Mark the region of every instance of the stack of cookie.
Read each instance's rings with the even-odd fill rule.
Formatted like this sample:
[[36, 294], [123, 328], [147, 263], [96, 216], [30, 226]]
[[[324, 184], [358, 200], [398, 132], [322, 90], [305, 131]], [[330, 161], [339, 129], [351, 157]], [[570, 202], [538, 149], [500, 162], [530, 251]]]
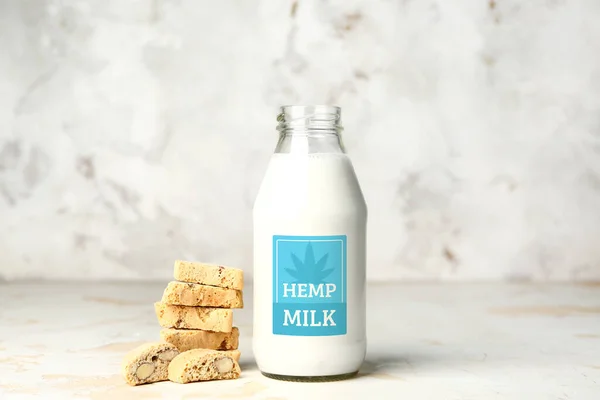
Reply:
[[163, 328], [160, 333], [162, 341], [143, 345], [128, 353], [122, 363], [122, 372], [127, 383], [133, 385], [169, 380], [180, 383], [221, 379], [234, 379], [239, 377], [241, 371], [238, 362], [241, 354], [238, 349], [239, 329], [233, 326], [233, 308], [243, 308], [243, 270], [216, 265], [181, 261], [176, 261], [174, 268], [175, 281], [170, 282], [163, 293], [162, 300], [154, 304], [155, 310], [159, 323]]
[[170, 282], [164, 292], [160, 302], [155, 303], [155, 310], [159, 323], [163, 328], [161, 332], [161, 337], [164, 341], [174, 344], [181, 352], [198, 348], [218, 350], [234, 350], [238, 349], [239, 332], [238, 328], [233, 326], [233, 308], [243, 308], [243, 270], [214, 265], [188, 262], [184, 261], [176, 261], [174, 268], [175, 281]]

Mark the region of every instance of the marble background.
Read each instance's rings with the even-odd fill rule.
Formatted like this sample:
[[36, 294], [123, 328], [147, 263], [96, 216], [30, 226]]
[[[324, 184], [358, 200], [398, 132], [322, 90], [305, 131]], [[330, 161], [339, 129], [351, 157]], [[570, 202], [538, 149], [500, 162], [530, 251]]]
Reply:
[[370, 207], [369, 272], [370, 280], [600, 280], [600, 2], [596, 0], [447, 0], [345, 1], [272, 0], [34, 1], [0, 0], [0, 279], [169, 279], [175, 257], [238, 265], [251, 274], [251, 206], [268, 159], [274, 147], [277, 106], [286, 103], [334, 103], [343, 107], [345, 140]]

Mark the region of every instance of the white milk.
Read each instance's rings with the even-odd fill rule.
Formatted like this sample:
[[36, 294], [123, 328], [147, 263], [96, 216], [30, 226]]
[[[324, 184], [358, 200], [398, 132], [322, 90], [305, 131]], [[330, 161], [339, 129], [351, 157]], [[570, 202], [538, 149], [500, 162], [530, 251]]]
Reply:
[[343, 153], [293, 154], [273, 154], [254, 206], [254, 354], [259, 368], [263, 373], [296, 377], [321, 377], [354, 373], [362, 364], [366, 352], [365, 280], [367, 208], [352, 165], [348, 157]]

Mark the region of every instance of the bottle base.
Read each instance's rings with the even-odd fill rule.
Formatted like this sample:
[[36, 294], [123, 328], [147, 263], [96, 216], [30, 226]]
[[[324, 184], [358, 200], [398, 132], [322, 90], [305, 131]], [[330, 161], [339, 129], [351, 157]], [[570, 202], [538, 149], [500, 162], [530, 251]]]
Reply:
[[358, 371], [343, 374], [324, 376], [293, 376], [274, 374], [261, 371], [262, 375], [269, 378], [277, 380], [292, 382], [328, 382], [344, 380], [354, 378], [358, 373]]

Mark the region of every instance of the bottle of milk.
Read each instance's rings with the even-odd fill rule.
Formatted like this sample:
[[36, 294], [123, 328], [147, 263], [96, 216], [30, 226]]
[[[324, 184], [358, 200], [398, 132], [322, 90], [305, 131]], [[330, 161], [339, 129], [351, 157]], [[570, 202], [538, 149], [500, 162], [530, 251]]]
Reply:
[[345, 152], [341, 139], [341, 110], [337, 106], [284, 106], [278, 117], [279, 140], [258, 193], [253, 210], [254, 236], [254, 327], [253, 350], [260, 371], [266, 376], [277, 379], [300, 381], [323, 381], [345, 379], [356, 375], [364, 359], [366, 350], [365, 281], [367, 207], [351, 162]]

